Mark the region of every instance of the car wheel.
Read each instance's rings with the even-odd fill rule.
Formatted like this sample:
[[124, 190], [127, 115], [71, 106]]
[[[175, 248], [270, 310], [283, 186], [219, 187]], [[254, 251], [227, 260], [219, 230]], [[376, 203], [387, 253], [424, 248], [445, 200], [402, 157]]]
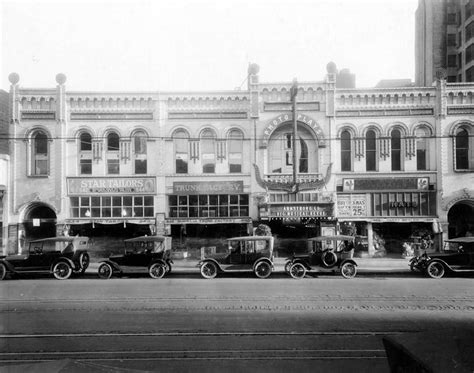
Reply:
[[306, 269], [303, 264], [299, 263], [294, 263], [290, 268], [289, 273], [292, 278], [296, 279], [300, 279], [304, 278], [306, 273]]
[[162, 263], [153, 263], [149, 268], [149, 274], [152, 278], [156, 279], [160, 279], [161, 278], [165, 275], [166, 271], [166, 265]]
[[420, 270], [416, 267], [415, 262], [412, 261], [410, 264], [410, 271], [414, 272], [418, 272]]
[[216, 277], [217, 275], [217, 266], [212, 262], [206, 262], [202, 264], [200, 270], [202, 276], [207, 279], [212, 279]]
[[53, 274], [56, 279], [62, 280], [67, 279], [71, 276], [72, 272], [72, 268], [71, 267], [67, 262], [63, 261], [60, 261], [54, 265], [53, 270]]
[[7, 270], [5, 264], [1, 263], [0, 264], [0, 280], [4, 280], [6, 276]]
[[290, 274], [290, 267], [292, 266], [292, 262], [291, 261], [287, 261], [285, 264], [284, 268], [285, 272], [285, 273]]
[[83, 274], [89, 266], [90, 262], [90, 258], [88, 253], [81, 253], [79, 259], [80, 266], [81, 268], [80, 272]]
[[166, 265], [166, 271], [168, 274], [172, 272], [172, 267], [171, 263], [167, 262]]
[[98, 274], [99, 278], [104, 279], [110, 279], [113, 273], [113, 270], [110, 264], [106, 263], [102, 263], [99, 267], [98, 270]]
[[322, 254], [321, 258], [323, 265], [329, 268], [330, 267], [334, 266], [337, 262], [337, 256], [334, 252], [330, 251], [326, 251]]
[[445, 273], [445, 269], [442, 263], [435, 261], [429, 264], [426, 269], [426, 272], [430, 278], [439, 279], [443, 277]]
[[343, 277], [347, 279], [351, 279], [355, 277], [357, 273], [357, 268], [355, 264], [348, 262], [347, 262], [343, 264], [340, 269], [340, 272]]
[[263, 279], [263, 278], [267, 278], [271, 274], [272, 270], [271, 266], [268, 262], [264, 261], [258, 262], [254, 269], [254, 272], [257, 277]]

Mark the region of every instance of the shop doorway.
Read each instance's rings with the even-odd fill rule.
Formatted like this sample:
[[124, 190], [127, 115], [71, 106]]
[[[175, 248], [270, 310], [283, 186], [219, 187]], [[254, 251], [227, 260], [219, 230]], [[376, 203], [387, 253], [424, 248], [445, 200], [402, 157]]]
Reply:
[[27, 208], [24, 214], [23, 222], [22, 222], [24, 234], [20, 233], [20, 241], [23, 239], [28, 242], [32, 240], [56, 236], [56, 229], [57, 217], [55, 211], [47, 205], [42, 203], [34, 203]]
[[448, 214], [448, 238], [452, 238], [470, 236], [474, 236], [474, 201], [464, 201], [456, 203], [449, 211]]

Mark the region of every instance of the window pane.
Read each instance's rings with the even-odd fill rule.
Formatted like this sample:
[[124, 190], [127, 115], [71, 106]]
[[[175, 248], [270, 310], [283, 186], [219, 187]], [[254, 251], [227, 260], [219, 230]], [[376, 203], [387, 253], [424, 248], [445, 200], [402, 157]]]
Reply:
[[35, 137], [34, 146], [35, 154], [47, 154], [48, 152], [48, 142], [47, 137], [46, 135], [42, 133], [38, 133]]
[[80, 174], [92, 174], [92, 160], [90, 159], [81, 159], [80, 162]]
[[146, 174], [147, 172], [147, 160], [140, 160], [136, 159], [135, 162], [135, 174]]
[[391, 134], [391, 159], [392, 171], [400, 171], [401, 169], [401, 134], [399, 130], [393, 130]]
[[137, 132], [134, 137], [134, 149], [136, 154], [146, 154], [146, 141], [147, 139], [145, 133], [141, 132]]
[[352, 163], [351, 144], [351, 136], [349, 132], [350, 131], [343, 131], [341, 134], [341, 171], [351, 171], [352, 167], [351, 168]]
[[107, 151], [119, 151], [119, 137], [116, 133], [112, 132], [107, 136]]
[[80, 151], [91, 151], [92, 149], [92, 138], [90, 134], [86, 133], [82, 133], [80, 137]]
[[110, 159], [108, 160], [107, 161], [107, 166], [108, 174], [119, 174], [120, 172], [120, 167], [119, 160], [117, 159]]
[[462, 129], [457, 132], [456, 137], [456, 169], [469, 169], [469, 139], [467, 130]]
[[369, 130], [366, 135], [366, 170], [369, 171], [376, 171], [376, 136], [374, 131], [370, 130]]

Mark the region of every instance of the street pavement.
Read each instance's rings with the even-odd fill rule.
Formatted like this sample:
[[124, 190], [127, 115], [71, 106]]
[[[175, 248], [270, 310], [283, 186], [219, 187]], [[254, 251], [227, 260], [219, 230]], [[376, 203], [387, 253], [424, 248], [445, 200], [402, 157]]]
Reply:
[[[0, 283], [0, 372], [32, 371], [31, 364], [57, 362], [79, 364], [65, 371], [151, 371], [174, 372], [286, 372], [290, 371], [313, 372], [389, 372], [389, 367], [383, 340], [387, 338], [411, 345], [411, 352], [420, 357], [456, 357], [456, 361], [443, 359], [453, 370], [470, 363], [470, 350], [452, 351], [468, 336], [474, 335], [474, 290], [471, 277], [448, 277], [441, 280], [434, 280], [410, 273], [367, 273], [350, 280], [332, 274], [310, 275], [301, 280], [292, 280], [279, 271], [264, 281], [251, 275], [221, 276], [212, 280], [201, 279], [197, 268], [190, 266], [188, 272], [175, 270], [163, 279], [153, 280], [146, 274], [106, 280], [98, 280], [93, 270], [85, 276], [59, 281], [47, 276], [7, 280]], [[438, 332], [436, 336], [427, 337], [424, 333]]]

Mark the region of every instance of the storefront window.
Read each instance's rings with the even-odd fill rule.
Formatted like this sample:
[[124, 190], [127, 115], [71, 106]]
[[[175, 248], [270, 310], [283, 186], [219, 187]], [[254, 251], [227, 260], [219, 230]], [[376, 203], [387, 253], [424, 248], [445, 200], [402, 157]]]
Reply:
[[70, 197], [71, 218], [128, 218], [153, 217], [154, 215], [153, 196], [107, 196], [105, 197]]
[[249, 198], [247, 194], [241, 194], [239, 195], [197, 195], [181, 196], [171, 195], [168, 197], [169, 207], [169, 217], [191, 218], [194, 217], [228, 217], [249, 216]]

